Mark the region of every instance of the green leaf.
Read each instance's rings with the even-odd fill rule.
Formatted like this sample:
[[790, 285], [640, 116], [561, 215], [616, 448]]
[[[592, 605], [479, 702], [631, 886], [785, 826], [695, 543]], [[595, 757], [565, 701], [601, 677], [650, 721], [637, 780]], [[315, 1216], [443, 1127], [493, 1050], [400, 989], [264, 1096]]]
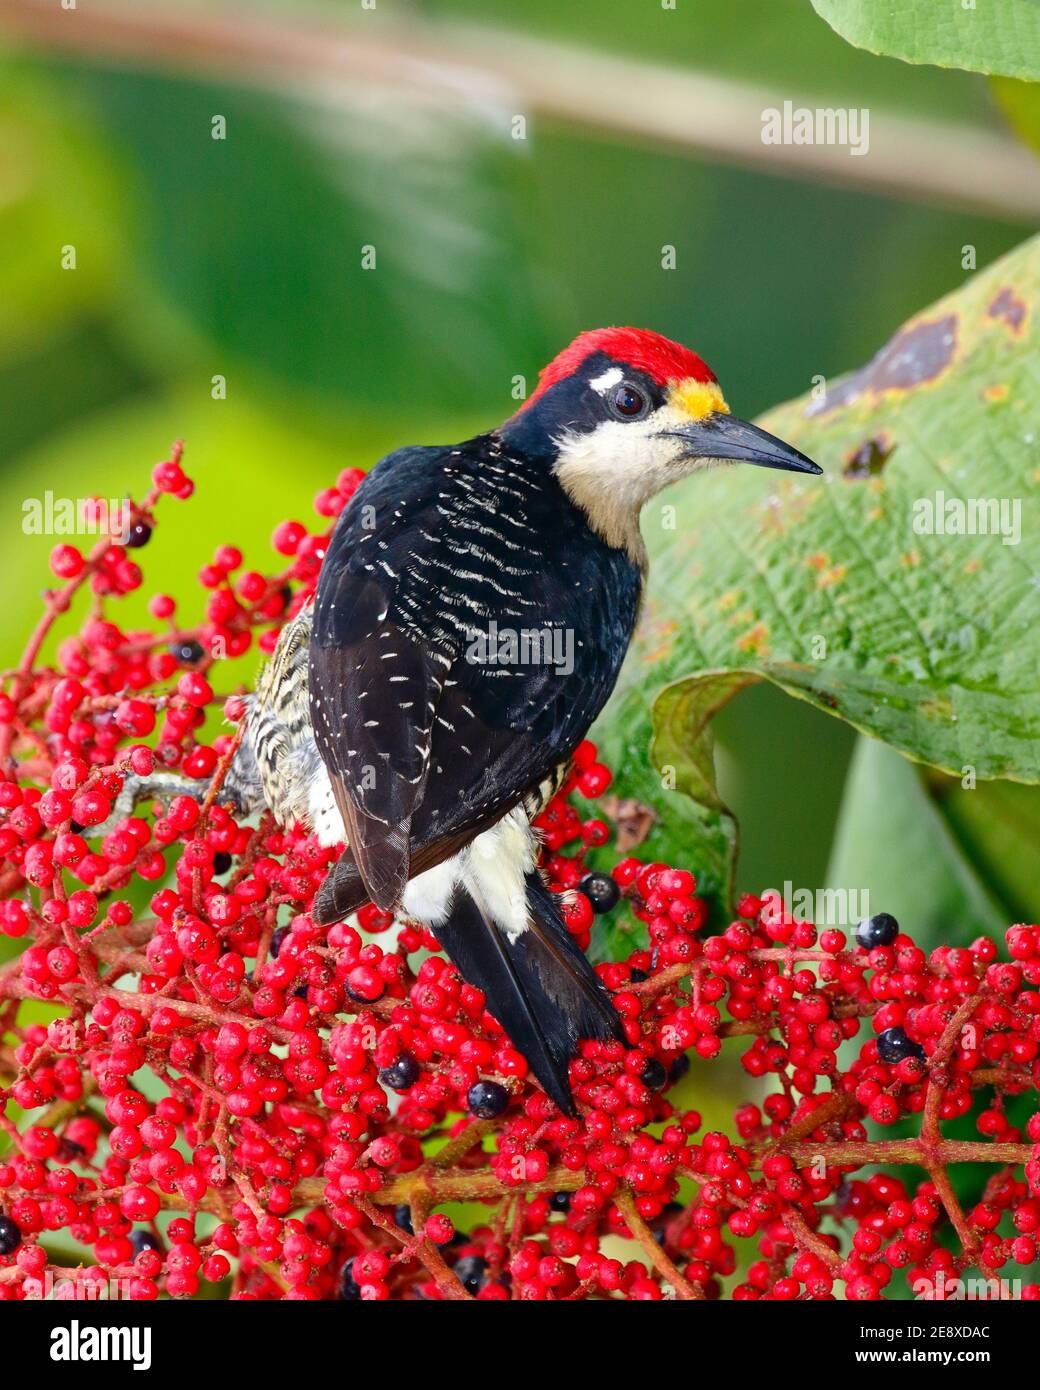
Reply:
[[[1040, 241], [1033, 240], [965, 283], [964, 287], [910, 321], [865, 368], [770, 413], [763, 423], [825, 466], [825, 480], [728, 466], [688, 478], [643, 513], [652, 573], [645, 614], [616, 697], [596, 733], [620, 772], [619, 795], [638, 795], [649, 786], [641, 765], [653, 739], [655, 761], [682, 768], [677, 784], [698, 798], [699, 809], [676, 818], [678, 830], [658, 833], [653, 846], [681, 837], [681, 862], [703, 872], [724, 892], [727, 876], [721, 867], [728, 835], [705, 771], [704, 681], [734, 677], [733, 688], [761, 678], [920, 760], [956, 774], [970, 766], [978, 779], [1039, 780], [1040, 706], [1035, 698], [1036, 610], [1040, 573], [1035, 528], [1040, 465], [1035, 402], [1036, 346], [1033, 309], [1040, 277]], [[959, 515], [945, 510], [971, 499], [994, 499], [993, 523], [1008, 520], [1007, 534], [951, 534]], [[930, 517], [945, 524], [945, 534], [920, 533]], [[827, 775], [808, 763], [802, 776]]]
[[990, 84], [991, 91], [1007, 122], [1020, 139], [1034, 150], [1040, 151], [1040, 84], [1001, 77], [994, 77]]
[[[940, 809], [930, 797], [917, 767], [876, 740], [860, 739], [848, 777], [828, 875], [829, 889], [858, 895], [858, 902], [869, 901], [869, 913], [890, 912], [923, 948], [940, 942], [965, 943], [982, 932], [1001, 935], [1010, 920], [976, 867], [964, 853]], [[983, 791], [966, 794], [983, 797]]]
[[957, 780], [930, 773], [925, 775], [930, 797], [966, 861], [970, 863], [980, 883], [1000, 905], [1002, 925], [1036, 919], [1038, 904], [1037, 885], [1040, 880], [1040, 788], [1006, 781], [989, 781], [967, 789]]
[[[1035, 400], [1036, 351], [1031, 311], [1040, 277], [1040, 240], [1033, 240], [907, 324], [865, 368], [836, 382], [821, 399], [804, 398], [770, 413], [763, 423], [826, 466], [825, 481], [729, 466], [688, 479], [662, 500], [657, 527], [651, 511], [646, 529], [653, 570], [646, 618], [626, 677], [660, 688], [693, 673], [735, 671], [755, 673], [920, 760], [956, 773], [969, 764], [980, 778], [1039, 779], [1040, 708], [1035, 700], [1036, 598], [1040, 582], [1040, 554], [1033, 538], [1040, 480]], [[957, 508], [978, 499], [1000, 504], [978, 513]], [[991, 529], [989, 534], [955, 534], [959, 522]]]
[[[612, 704], [610, 717], [593, 731], [601, 756], [612, 768], [621, 769], [618, 787], [622, 795], [652, 807], [658, 815], [645, 840], [635, 848], [640, 857], [695, 870], [699, 893], [707, 898], [716, 921], [727, 912], [732, 898], [738, 837], [736, 821], [720, 797], [714, 775], [711, 719], [738, 691], [759, 678], [751, 672], [707, 672], [661, 691], [651, 712], [651, 692], [632, 684], [620, 706]], [[646, 730], [652, 721], [653, 737], [650, 760], [646, 757]]]
[[[78, 313], [94, 313], [110, 291], [114, 275], [127, 250], [118, 221], [120, 182], [104, 146], [83, 124], [58, 85], [39, 75], [32, 76], [0, 53], [0, 140], [10, 152], [0, 188], [0, 281], [0, 367], [63, 336]], [[29, 407], [22, 400], [18, 412], [4, 411], [17, 417]]]
[[968, 9], [957, 0], [827, 0], [811, 0], [818, 14], [851, 44], [879, 55], [896, 57], [906, 61], [1023, 78], [1040, 77], [1040, 7], [1032, 0], [978, 0]]
[[[510, 112], [495, 103], [426, 108], [378, 85], [353, 82], [337, 92], [335, 101], [280, 99], [261, 91], [130, 72], [80, 69], [74, 84], [104, 117], [105, 138], [135, 170], [137, 256], [166, 303], [153, 318], [167, 335], [169, 317], [202, 337], [191, 359], [200, 377], [241, 372], [244, 364], [294, 388], [408, 415], [414, 398], [439, 401], [442, 409], [473, 409], [480, 390], [506, 403], [518, 362], [538, 359], [538, 292], [528, 258], [516, 251], [528, 235], [529, 209], [524, 143], [510, 138]], [[212, 138], [214, 117], [225, 119], [224, 138]]]
[[1040, 788], [998, 780], [971, 785], [914, 765], [874, 740], [860, 739], [846, 786], [828, 877], [831, 888], [868, 893], [870, 912], [891, 911], [923, 947], [967, 943], [981, 931], [1001, 937], [1012, 921], [1032, 920], [1036, 911], [1036, 884], [1040, 875]]

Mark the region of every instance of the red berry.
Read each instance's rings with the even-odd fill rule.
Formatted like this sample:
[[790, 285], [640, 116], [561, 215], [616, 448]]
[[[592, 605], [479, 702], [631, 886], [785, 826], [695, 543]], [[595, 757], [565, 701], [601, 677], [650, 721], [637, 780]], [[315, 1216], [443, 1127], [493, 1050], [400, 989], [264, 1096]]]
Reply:
[[284, 521], [275, 529], [272, 540], [273, 547], [278, 553], [289, 556], [294, 555], [307, 534], [306, 528], [300, 523], [295, 521]]
[[53, 572], [57, 577], [68, 580], [76, 578], [84, 571], [85, 561], [80, 551], [74, 546], [67, 544], [58, 544], [52, 551], [50, 557], [50, 564]]

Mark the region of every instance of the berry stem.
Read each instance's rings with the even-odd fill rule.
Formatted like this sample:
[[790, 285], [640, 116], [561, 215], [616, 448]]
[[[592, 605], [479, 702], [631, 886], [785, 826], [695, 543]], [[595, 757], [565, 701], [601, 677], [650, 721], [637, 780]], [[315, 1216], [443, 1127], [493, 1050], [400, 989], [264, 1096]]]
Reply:
[[638, 1211], [634, 1196], [628, 1188], [621, 1187], [615, 1195], [615, 1203], [622, 1214], [631, 1233], [641, 1246], [651, 1262], [651, 1266], [674, 1288], [677, 1300], [686, 1301], [698, 1301], [704, 1299], [703, 1291], [683, 1277]]

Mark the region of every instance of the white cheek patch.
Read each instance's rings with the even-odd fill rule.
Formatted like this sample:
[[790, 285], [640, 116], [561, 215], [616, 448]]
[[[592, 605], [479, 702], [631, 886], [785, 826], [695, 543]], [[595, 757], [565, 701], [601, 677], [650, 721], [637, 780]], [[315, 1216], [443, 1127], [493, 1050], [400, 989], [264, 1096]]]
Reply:
[[589, 386], [600, 395], [605, 395], [608, 390], [619, 383], [623, 377], [623, 373], [620, 368], [612, 367], [598, 377], [590, 380]]
[[591, 486], [623, 497], [629, 505], [639, 506], [674, 477], [683, 453], [683, 442], [672, 434], [688, 421], [667, 404], [642, 420], [628, 421], [607, 420], [588, 433], [565, 435], [555, 441], [559, 452], [557, 471], [562, 480], [579, 476]]
[[558, 451], [555, 473], [571, 500], [583, 510], [593, 528], [612, 545], [625, 547], [634, 560], [643, 565], [646, 555], [639, 532], [638, 516], [644, 503], [670, 483], [685, 475], [695, 465], [684, 456], [685, 441], [675, 434], [689, 423], [689, 417], [667, 403], [645, 418], [632, 421], [607, 420], [588, 433], [565, 432], [554, 440]]

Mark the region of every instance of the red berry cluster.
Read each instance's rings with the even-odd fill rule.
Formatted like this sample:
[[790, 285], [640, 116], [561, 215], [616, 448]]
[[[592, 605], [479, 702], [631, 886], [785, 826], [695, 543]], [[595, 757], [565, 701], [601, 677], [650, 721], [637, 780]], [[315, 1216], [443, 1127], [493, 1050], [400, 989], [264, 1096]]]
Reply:
[[[610, 855], [611, 826], [587, 806], [611, 779], [590, 742], [577, 749], [571, 779], [539, 818], [545, 872], [575, 939], [586, 948], [609, 913], [632, 941], [627, 957], [597, 967], [622, 1020], [627, 1043], [586, 1043], [570, 1069], [578, 1116], [563, 1116], [530, 1077], [526, 1062], [423, 926], [365, 906], [351, 922], [319, 929], [308, 910], [333, 856], [301, 827], [237, 820], [218, 795], [237, 740], [218, 721], [243, 714], [232, 663], [254, 645], [270, 652], [283, 623], [311, 597], [330, 531], [363, 475], [350, 469], [316, 499], [319, 529], [284, 521], [273, 533], [280, 571], [245, 570], [239, 549], [223, 545], [201, 572], [201, 618], [185, 624], [172, 596], [153, 596], [149, 631], [121, 627], [108, 608], [143, 580], [128, 552], [151, 541], [159, 502], [192, 495], [179, 452], [158, 466], [120, 541], [53, 551], [56, 587], [0, 702], [0, 936], [10, 938], [0, 976], [0, 1298], [89, 1297], [113, 1282], [130, 1298], [191, 1297], [206, 1283], [244, 1299], [800, 1299], [956, 1296], [959, 1279], [1020, 1280], [1022, 1297], [1040, 1297], [1032, 1276], [1040, 1224], [1040, 927], [1012, 927], [1004, 961], [990, 939], [924, 953], [883, 914], [847, 937], [791, 918], [777, 898], [744, 897], [726, 930], [706, 937], [707, 909], [689, 869], [617, 856], [609, 875], [589, 868]], [[740, 1060], [752, 1099], [736, 1108], [730, 1133], [707, 1132], [691, 1102], [720, 1053]], [[183, 792], [108, 824], [127, 778], [181, 776]], [[77, 632], [59, 642], [52, 665], [40, 653], [82, 586], [95, 596]], [[958, 1176], [975, 1164], [990, 1175], [968, 1201]]]

